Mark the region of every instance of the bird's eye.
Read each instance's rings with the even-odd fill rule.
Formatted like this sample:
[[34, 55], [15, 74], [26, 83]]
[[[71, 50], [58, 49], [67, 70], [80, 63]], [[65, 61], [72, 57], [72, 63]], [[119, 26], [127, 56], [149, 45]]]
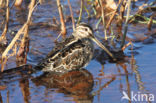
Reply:
[[85, 27], [85, 31], [88, 31], [87, 27], [86, 29]]

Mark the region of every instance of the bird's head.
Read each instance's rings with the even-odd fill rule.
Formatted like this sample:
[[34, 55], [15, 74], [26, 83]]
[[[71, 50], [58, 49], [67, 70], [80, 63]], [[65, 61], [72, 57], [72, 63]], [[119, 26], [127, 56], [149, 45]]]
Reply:
[[95, 35], [93, 35], [93, 31], [92, 27], [85, 23], [79, 23], [81, 24], [77, 24], [73, 34], [75, 38], [81, 39], [82, 38], [89, 38]]
[[100, 42], [95, 38], [92, 27], [85, 23], [79, 23], [81, 24], [77, 24], [73, 34], [74, 37], [78, 39], [87, 38], [91, 39], [93, 41], [99, 46], [103, 49], [113, 58], [114, 58], [112, 54], [113, 53], [110, 53], [108, 49]]

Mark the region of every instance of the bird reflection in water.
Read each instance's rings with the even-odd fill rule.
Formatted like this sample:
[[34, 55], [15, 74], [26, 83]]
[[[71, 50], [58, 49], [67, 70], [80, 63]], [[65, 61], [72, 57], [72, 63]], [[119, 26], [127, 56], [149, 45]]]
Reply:
[[74, 101], [80, 102], [91, 103], [93, 99], [93, 95], [92, 97], [91, 92], [93, 88], [94, 83], [93, 76], [88, 70], [84, 69], [79, 69], [81, 70], [75, 70], [65, 73], [61, 74], [51, 73], [45, 73], [38, 77], [32, 80], [36, 86], [45, 86], [47, 88], [56, 88], [58, 93], [63, 93], [68, 96], [71, 97], [73, 97]]

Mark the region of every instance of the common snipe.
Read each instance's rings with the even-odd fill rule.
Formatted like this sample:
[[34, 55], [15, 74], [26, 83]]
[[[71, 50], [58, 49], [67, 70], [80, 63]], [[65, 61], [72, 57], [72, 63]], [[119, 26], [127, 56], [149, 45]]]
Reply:
[[65, 72], [76, 69], [79, 69], [87, 65], [92, 58], [93, 56], [94, 50], [93, 41], [102, 48], [112, 57], [114, 56], [94, 37], [93, 31], [91, 27], [85, 23], [81, 23], [77, 25], [76, 28], [72, 34], [73, 35], [67, 38], [61, 42], [57, 44], [56, 45], [53, 49], [47, 56], [47, 57], [38, 64], [37, 68], [41, 68], [43, 71], [48, 72], [52, 71], [57, 72]]

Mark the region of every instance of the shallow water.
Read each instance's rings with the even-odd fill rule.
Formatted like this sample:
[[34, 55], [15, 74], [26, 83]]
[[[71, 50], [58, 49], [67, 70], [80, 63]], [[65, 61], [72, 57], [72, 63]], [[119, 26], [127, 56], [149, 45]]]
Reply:
[[[107, 60], [103, 60], [106, 58], [98, 59], [98, 57], [103, 57], [102, 51], [95, 45], [98, 52], [95, 53], [95, 57], [84, 70], [77, 71], [73, 71], [62, 75], [52, 74], [42, 74], [42, 72], [31, 74], [31, 66], [24, 66], [27, 70], [19, 72], [14, 71], [13, 73], [8, 75], [2, 74], [0, 78], [0, 85], [5, 86], [5, 90], [0, 88], [0, 102], [3, 103], [78, 103], [114, 103], [131, 103], [127, 99], [122, 100], [123, 95], [123, 91], [129, 95], [133, 93], [137, 94], [136, 98], [140, 98], [139, 96], [142, 94], [151, 94], [156, 96], [156, 89], [155, 85], [156, 73], [155, 69], [156, 65], [156, 45], [155, 40], [156, 39], [152, 38], [153, 42], [149, 44], [138, 39], [135, 34], [136, 34], [142, 37], [147, 35], [141, 35], [148, 31], [145, 25], [129, 25], [128, 37], [133, 38], [138, 42], [133, 42], [134, 48], [132, 52], [129, 47], [124, 51], [125, 55], [125, 61], [120, 61], [117, 63], [111, 63]], [[54, 46], [54, 41], [59, 33], [59, 30], [56, 30], [50, 27], [45, 26], [31, 26], [29, 33], [30, 38], [30, 43], [29, 52], [27, 58], [27, 64], [33, 65], [38, 63], [38, 61], [45, 57], [48, 53]], [[46, 3], [38, 7], [36, 11], [34, 12], [33, 21], [35, 23], [43, 22], [52, 24], [52, 18], [56, 17], [58, 21], [58, 14], [57, 9], [55, 1], [48, 0]], [[11, 30], [17, 31], [21, 25], [24, 21], [23, 16], [18, 16], [15, 14], [23, 15], [21, 9], [17, 10], [13, 7], [11, 18], [14, 22], [9, 24]], [[6, 68], [6, 70], [17, 66], [15, 61], [15, 57], [11, 57], [8, 61]], [[79, 2], [72, 0], [71, 3], [73, 7], [73, 11], [74, 13], [79, 6]], [[69, 10], [67, 2], [62, 2], [65, 6], [64, 5], [65, 14], [69, 16]], [[89, 20], [87, 19], [83, 19], [89, 22], [94, 28], [97, 20], [93, 19]], [[67, 22], [67, 29], [69, 35], [72, 31], [71, 22]], [[139, 102], [144, 103], [150, 102], [145, 100], [143, 101], [130, 101], [133, 103]], [[13, 36], [8, 33], [9, 37], [9, 41]], [[74, 17], [79, 17], [75, 13]], [[97, 35], [101, 35], [104, 33], [102, 32]]]

